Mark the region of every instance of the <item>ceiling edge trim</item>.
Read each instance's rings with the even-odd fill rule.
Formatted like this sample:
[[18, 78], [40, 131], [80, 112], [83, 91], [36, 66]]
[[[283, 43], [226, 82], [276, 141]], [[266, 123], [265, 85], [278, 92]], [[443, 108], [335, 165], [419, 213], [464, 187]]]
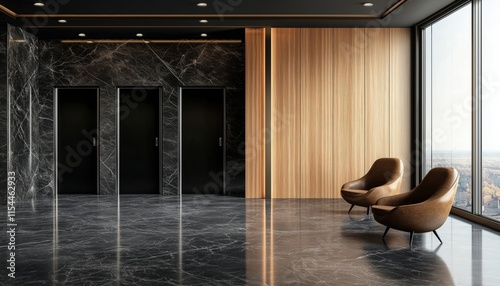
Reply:
[[[221, 15], [209, 14], [18, 14], [3, 5], [0, 5], [0, 11], [12, 18], [16, 19], [23, 18], [47, 17], [48, 18], [127, 18], [187, 18], [185, 19], [194, 18], [198, 18], [202, 17], [207, 18], [219, 18]], [[244, 18], [263, 19], [270, 18], [268, 19], [280, 18], [301, 19], [299, 18], [308, 19], [380, 19], [384, 18], [406, 2], [408, 0], [400, 0], [394, 4], [381, 14], [353, 14], [349, 15], [341, 14], [311, 14], [307, 15], [295, 14], [270, 14], [266, 15], [258, 14], [234, 14], [224, 15], [224, 18]]]
[[[222, 16], [215, 14], [18, 14], [3, 5], [0, 5], [0, 12], [1, 12], [14, 19], [27, 18], [35, 18], [44, 17], [48, 18], [95, 19], [99, 18], [102, 19], [106, 18], [110, 19], [117, 18], [136, 18], [134, 19], [145, 18], [187, 19], [204, 17], [202, 18], [219, 18]], [[265, 15], [259, 14], [227, 14], [223, 16], [225, 18], [236, 19], [240, 18], [245, 19], [276, 19], [274, 18], [287, 19], [383, 19], [406, 2], [408, 0], [400, 0], [394, 4], [381, 14], [352, 14], [348, 15], [340, 14], [311, 14], [307, 15], [299, 14], [269, 14]], [[43, 26], [29, 26], [32, 27], [40, 28]]]
[[[129, 19], [166, 18], [178, 19], [205, 18], [213, 19], [222, 17], [222, 16], [215, 14], [16, 14], [16, 18], [35, 18], [44, 17], [48, 18], [89, 19], [121, 19], [125, 18]], [[233, 14], [227, 15], [226, 13], [223, 18], [239, 19], [237, 18], [246, 19], [250, 18], [255, 19], [263, 19], [286, 18], [295, 19], [299, 18], [310, 19], [331, 19], [336, 18], [357, 19], [361, 18], [372, 19], [381, 18], [383, 15], [373, 14], [351, 14], [347, 15], [343, 14], [310, 14], [306, 15], [302, 14]]]
[[145, 29], [168, 28], [177, 28], [181, 29], [185, 28], [187, 29], [191, 28], [210, 29], [233, 28], [245, 28], [249, 26], [246, 26], [203, 26], [204, 27], [196, 26], [167, 26], [163, 25], [155, 26], [144, 26], [140, 25], [132, 26], [134, 25], [124, 26], [115, 26], [99, 25], [94, 26], [23, 26], [23, 28], [30, 29], [62, 29], [60, 30], [67, 29], [73, 29], [77, 28], [88, 29], [99, 29], [103, 28], [116, 29], [123, 29], [138, 28]]

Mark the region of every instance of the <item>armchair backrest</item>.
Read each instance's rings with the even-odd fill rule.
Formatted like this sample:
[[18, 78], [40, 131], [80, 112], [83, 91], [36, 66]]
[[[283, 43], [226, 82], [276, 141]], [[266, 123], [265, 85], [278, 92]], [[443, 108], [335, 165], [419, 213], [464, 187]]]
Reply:
[[403, 175], [403, 164], [400, 158], [380, 158], [375, 161], [367, 173], [365, 174], [364, 178], [367, 190], [374, 187], [383, 185]]
[[422, 202], [434, 198], [442, 198], [448, 200], [450, 204], [450, 208], [453, 201], [458, 185], [459, 175], [456, 169], [452, 168], [437, 167], [430, 170], [417, 187], [410, 191], [405, 204], [413, 204]]

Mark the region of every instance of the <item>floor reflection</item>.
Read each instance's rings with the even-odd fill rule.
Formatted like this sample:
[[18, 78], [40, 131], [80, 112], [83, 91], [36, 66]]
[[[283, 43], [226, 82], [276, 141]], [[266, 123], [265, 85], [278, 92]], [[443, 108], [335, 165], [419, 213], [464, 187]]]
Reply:
[[56, 223], [53, 227], [54, 231], [53, 263], [54, 267], [53, 279], [56, 284], [68, 284], [75, 285], [86, 281], [90, 284], [96, 285], [105, 281], [117, 281], [117, 270], [118, 264], [116, 258], [117, 229], [118, 225], [116, 211], [117, 204], [116, 197], [76, 195], [58, 195]]
[[453, 279], [447, 265], [441, 257], [434, 252], [423, 250], [416, 251], [410, 248], [392, 249], [386, 246], [380, 245], [372, 245], [366, 244], [364, 248], [366, 253], [365, 257], [369, 263], [372, 271], [382, 278], [395, 282], [399, 285], [403, 284], [420, 285], [454, 285]]
[[[178, 197], [133, 195], [117, 197], [79, 196], [60, 196], [58, 206], [49, 198], [19, 205], [16, 214], [18, 221], [16, 253], [16, 280], [0, 279], [0, 285], [84, 285], [283, 285], [292, 284], [315, 285], [343, 285], [347, 284], [372, 285], [500, 285], [497, 267], [500, 263], [499, 234], [463, 220], [452, 217], [438, 231], [445, 244], [440, 244], [431, 233], [416, 234], [413, 247], [409, 249], [407, 232], [391, 231], [383, 242], [382, 235], [385, 228], [362, 210], [347, 215], [348, 204], [341, 200], [323, 199], [285, 199], [265, 200], [218, 196], [184, 196], [181, 201]], [[1, 253], [7, 257], [7, 248], [3, 244]], [[8, 275], [3, 268], [2, 276]]]

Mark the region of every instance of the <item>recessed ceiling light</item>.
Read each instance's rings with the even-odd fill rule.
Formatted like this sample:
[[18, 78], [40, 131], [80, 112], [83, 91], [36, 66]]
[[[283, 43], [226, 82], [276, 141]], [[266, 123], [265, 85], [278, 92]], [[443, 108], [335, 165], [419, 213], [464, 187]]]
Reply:
[[143, 37], [143, 34], [141, 33], [137, 33], [136, 36], [139, 37]]
[[36, 2], [35, 1], [34, 6], [41, 7], [45, 6], [44, 5], [44, 3], [40, 2]]
[[201, 23], [208, 23], [208, 20], [204, 19], [198, 21]]
[[201, 36], [202, 37], [207, 37], [207, 34], [206, 33], [202, 33]]
[[83, 33], [79, 33], [78, 36], [80, 37], [84, 37], [87, 36]]
[[61, 23], [67, 23], [67, 20], [61, 19], [59, 19], [58, 22]]
[[201, 2], [196, 4], [198, 5], [196, 6], [201, 7], [207, 7], [207, 3]]
[[374, 4], [370, 2], [365, 2], [367, 3], [363, 3], [363, 6], [368, 7], [372, 7]]

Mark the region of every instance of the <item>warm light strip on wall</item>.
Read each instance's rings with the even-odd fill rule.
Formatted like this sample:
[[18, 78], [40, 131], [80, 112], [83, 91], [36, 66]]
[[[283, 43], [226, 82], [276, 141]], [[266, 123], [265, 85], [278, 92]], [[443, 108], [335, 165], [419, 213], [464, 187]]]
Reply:
[[381, 18], [383, 18], [390, 14], [391, 13], [407, 1], [408, 0], [401, 0], [399, 1], [393, 5], [386, 11], [381, 15]]
[[5, 14], [13, 18], [16, 18], [17, 16], [17, 14], [11, 10], [6, 7], [2, 5], [0, 5], [0, 11], [1, 11]]
[[241, 40], [187, 40], [189, 39], [183, 40], [97, 40], [88, 39], [84, 40], [61, 40], [60, 42], [63, 44], [101, 44], [99, 43], [106, 44], [121, 44], [125, 43], [138, 44], [152, 44], [175, 43], [204, 43], [230, 44], [241, 43]]

